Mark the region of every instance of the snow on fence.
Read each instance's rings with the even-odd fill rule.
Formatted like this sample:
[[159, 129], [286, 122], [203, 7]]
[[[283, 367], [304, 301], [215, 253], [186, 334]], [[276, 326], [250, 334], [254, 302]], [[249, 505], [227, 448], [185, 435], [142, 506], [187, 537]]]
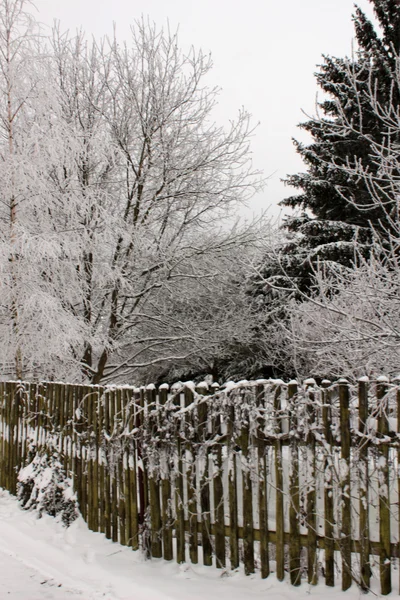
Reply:
[[57, 451], [75, 487], [81, 512], [90, 529], [101, 532], [114, 541], [168, 560], [189, 561], [236, 569], [242, 562], [248, 575], [259, 569], [263, 578], [268, 576], [272, 567], [281, 581], [287, 573], [293, 585], [299, 585], [303, 577], [314, 585], [320, 576], [331, 587], [339, 570], [344, 591], [355, 581], [368, 590], [374, 564], [378, 569], [383, 595], [391, 592], [393, 563], [399, 555], [399, 532], [400, 386], [381, 377], [373, 383], [364, 378], [352, 387], [344, 379], [332, 384], [326, 380], [318, 387], [312, 379], [301, 385], [273, 380], [228, 384], [224, 387], [188, 384], [144, 388], [84, 386], [55, 383], [0, 382], [0, 486], [16, 494], [18, 471], [32, 459], [33, 452]]

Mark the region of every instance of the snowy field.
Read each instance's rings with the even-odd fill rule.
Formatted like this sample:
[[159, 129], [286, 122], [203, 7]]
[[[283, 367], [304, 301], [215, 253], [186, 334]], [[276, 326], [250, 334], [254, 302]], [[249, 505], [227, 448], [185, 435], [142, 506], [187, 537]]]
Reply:
[[[261, 580], [258, 574], [246, 578], [241, 571], [229, 573], [201, 566], [179, 565], [159, 560], [146, 561], [141, 554], [107, 540], [102, 534], [90, 532], [81, 517], [67, 530], [48, 515], [38, 520], [35, 513], [21, 511], [15, 498], [0, 489], [0, 599], [28, 600], [211, 600], [304, 600], [323, 596], [325, 600], [366, 598], [355, 586], [345, 593], [341, 592], [339, 587], [331, 589], [322, 584], [314, 588], [304, 583], [296, 590], [287, 582], [279, 583], [272, 574], [267, 580]], [[370, 597], [380, 597], [375, 591]]]

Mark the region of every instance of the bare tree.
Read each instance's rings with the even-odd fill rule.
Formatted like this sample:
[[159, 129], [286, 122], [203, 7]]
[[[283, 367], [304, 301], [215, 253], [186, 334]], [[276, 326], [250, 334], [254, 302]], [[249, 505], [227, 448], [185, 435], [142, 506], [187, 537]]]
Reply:
[[[197, 289], [211, 288], [218, 273], [217, 261], [229, 255], [232, 248], [254, 241], [254, 230], [235, 230], [221, 223], [261, 185], [259, 174], [252, 170], [249, 155], [249, 141], [252, 131], [248, 114], [241, 112], [237, 121], [231, 123], [227, 133], [211, 121], [218, 90], [205, 88], [203, 80], [211, 66], [210, 59], [192, 51], [186, 56], [179, 49], [176, 36], [156, 30], [154, 26], [141, 22], [132, 29], [132, 44], [120, 47], [115, 38], [107, 47], [105, 43], [91, 49], [86, 57], [101, 86], [101, 97], [86, 96], [89, 110], [102, 119], [102, 134], [112, 149], [112, 158], [107, 161], [109, 179], [102, 199], [96, 198], [96, 216], [86, 224], [91, 230], [90, 248], [83, 257], [83, 269], [87, 275], [87, 319], [93, 332], [83, 359], [84, 367], [95, 383], [107, 377], [128, 376], [127, 365], [132, 370], [143, 364], [142, 355], [151, 363], [171, 358], [171, 331], [176, 323], [170, 312], [163, 314], [159, 310], [180, 302], [183, 294], [193, 295]], [[176, 327], [172, 339], [184, 341], [188, 338]], [[99, 226], [98, 208], [102, 210], [103, 226]], [[188, 354], [195, 353], [195, 343]], [[89, 181], [89, 189], [97, 184]]]
[[[22, 65], [17, 81], [27, 93], [15, 96], [15, 116], [9, 121], [7, 110], [7, 78], [4, 74], [3, 112], [5, 131], [0, 185], [4, 191], [12, 189], [4, 219], [11, 224], [11, 235], [2, 234], [2, 277], [2, 301], [0, 327], [3, 342], [0, 357], [3, 369], [18, 377], [31, 375], [93, 381], [129, 380], [156, 365], [198, 364], [239, 334], [245, 340], [251, 337], [253, 314], [239, 287], [244, 273], [237, 260], [240, 253], [257, 251], [263, 225], [233, 226], [237, 207], [263, 184], [259, 174], [251, 168], [249, 142], [253, 132], [248, 115], [242, 110], [226, 131], [213, 123], [212, 112], [219, 90], [207, 88], [203, 80], [211, 66], [210, 58], [191, 51], [187, 56], [179, 50], [176, 36], [141, 21], [133, 27], [131, 44], [119, 46], [117, 40], [87, 43], [83, 34], [72, 38], [56, 27], [48, 42], [34, 35], [28, 54], [23, 45], [17, 46], [12, 59]], [[23, 7], [23, 1], [7, 0], [1, 6]], [[10, 364], [10, 356], [18, 357], [14, 369]], [[21, 12], [16, 22], [16, 31], [23, 21]]]

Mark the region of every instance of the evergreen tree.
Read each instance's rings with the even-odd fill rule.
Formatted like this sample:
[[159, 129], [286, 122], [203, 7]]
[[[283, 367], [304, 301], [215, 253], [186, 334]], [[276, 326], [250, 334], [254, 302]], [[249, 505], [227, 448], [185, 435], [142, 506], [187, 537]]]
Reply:
[[[301, 191], [301, 195], [292, 195], [281, 202], [282, 206], [298, 209], [300, 215], [288, 218], [283, 226], [292, 238], [280, 253], [278, 260], [266, 261], [263, 270], [263, 278], [277, 277], [284, 270], [304, 292], [312, 285], [312, 267], [316, 262], [329, 260], [349, 265], [354, 259], [355, 244], [367, 254], [372, 230], [382, 239], [389, 238], [391, 230], [390, 215], [396, 204], [394, 200], [384, 198], [382, 203], [372, 203], [367, 183], [362, 177], [350, 174], [346, 166], [359, 164], [373, 175], [379, 168], [371, 150], [374, 143], [381, 144], [388, 135], [370, 102], [371, 90], [378, 106], [392, 106], [396, 111], [400, 106], [399, 87], [393, 83], [397, 81], [398, 60], [400, 49], [400, 4], [398, 0], [370, 0], [379, 25], [378, 31], [358, 6], [353, 17], [358, 51], [353, 59], [324, 56], [324, 61], [315, 77], [326, 99], [319, 103], [319, 114], [299, 126], [312, 135], [312, 143], [308, 145], [295, 141], [296, 148], [307, 166], [307, 172], [289, 176], [285, 183]], [[349, 122], [358, 122], [358, 127], [352, 130], [345, 125]]]

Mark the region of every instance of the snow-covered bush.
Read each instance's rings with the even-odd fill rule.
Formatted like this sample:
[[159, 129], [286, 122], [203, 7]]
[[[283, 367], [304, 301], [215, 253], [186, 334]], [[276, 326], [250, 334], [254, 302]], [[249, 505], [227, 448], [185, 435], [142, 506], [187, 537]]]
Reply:
[[67, 476], [59, 458], [59, 454], [54, 451], [48, 452], [44, 451], [38, 452], [32, 451], [27, 465], [21, 469], [18, 475], [18, 486], [17, 495], [21, 505], [26, 510], [33, 509], [38, 511], [40, 517], [44, 512], [60, 519], [67, 528], [78, 516], [77, 500], [72, 488], [72, 481]]

